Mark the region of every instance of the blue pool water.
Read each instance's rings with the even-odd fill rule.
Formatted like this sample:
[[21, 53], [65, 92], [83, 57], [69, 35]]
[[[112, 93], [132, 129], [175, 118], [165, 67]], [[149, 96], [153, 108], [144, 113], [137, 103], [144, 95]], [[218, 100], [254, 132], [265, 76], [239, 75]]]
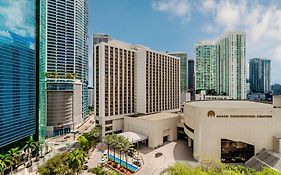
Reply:
[[[138, 168], [128, 163], [127, 162], [127, 167], [132, 170], [134, 171], [138, 170]], [[126, 168], [126, 162], [122, 160], [121, 161], [121, 165], [125, 166]], [[116, 157], [115, 158], [115, 162], [120, 163], [120, 159]], [[109, 158], [113, 160], [114, 160], [114, 156], [110, 154], [109, 153]]]

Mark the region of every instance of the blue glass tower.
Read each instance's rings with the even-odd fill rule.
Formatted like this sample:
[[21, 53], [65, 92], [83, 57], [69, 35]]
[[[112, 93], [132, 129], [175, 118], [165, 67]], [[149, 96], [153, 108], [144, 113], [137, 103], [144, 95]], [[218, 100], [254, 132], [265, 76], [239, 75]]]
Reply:
[[260, 58], [254, 58], [249, 60], [249, 74], [250, 86], [251, 92], [258, 93], [263, 93], [268, 92], [270, 91], [271, 77], [271, 60]]
[[35, 31], [36, 21], [36, 4], [35, 0], [16, 0], [14, 1], [0, 0], [0, 81], [0, 148], [4, 146], [33, 135], [36, 129], [36, 56], [35, 49], [36, 35]]

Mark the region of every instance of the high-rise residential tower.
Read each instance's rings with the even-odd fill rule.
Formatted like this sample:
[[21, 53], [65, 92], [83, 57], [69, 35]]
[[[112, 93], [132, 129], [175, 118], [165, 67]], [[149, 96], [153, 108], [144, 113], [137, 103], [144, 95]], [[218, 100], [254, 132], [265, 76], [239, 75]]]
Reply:
[[180, 62], [179, 58], [164, 53], [156, 52], [148, 48], [141, 46], [132, 45], [118, 41], [112, 40], [107, 43], [103, 42], [94, 46], [94, 74], [95, 78], [94, 85], [96, 102], [95, 103], [95, 110], [96, 118], [102, 126], [102, 134], [123, 132], [123, 120], [124, 116], [139, 114], [148, 114], [163, 111], [178, 111], [180, 104]]
[[88, 115], [88, 32], [88, 0], [69, 0], [65, 1], [59, 0], [47, 0], [46, 25], [46, 32], [47, 36], [46, 40], [47, 56], [46, 64], [47, 90], [47, 132], [48, 136], [60, 135], [69, 132], [77, 125], [83, 122]]
[[194, 90], [195, 88], [195, 84], [194, 86], [195, 82], [194, 69], [194, 61], [193, 59], [189, 59], [188, 62], [188, 90]]
[[195, 90], [215, 90], [216, 88], [216, 46], [214, 42], [210, 41], [201, 41], [200, 43], [199, 41], [195, 47]]
[[36, 133], [36, 117], [37, 113], [36, 111], [37, 97], [36, 80], [37, 76], [36, 61], [36, 53], [35, 49], [36, 41], [36, 0], [6, 1], [1, 0], [0, 3], [0, 80], [0, 148], [31, 136]]
[[258, 93], [263, 93], [268, 92], [270, 91], [271, 77], [271, 61], [267, 59], [259, 58], [254, 58], [249, 61], [249, 72], [250, 88], [251, 92]]
[[167, 53], [170, 55], [180, 58], [180, 88], [181, 93], [186, 93], [188, 90], [188, 56], [186, 52], [175, 52], [171, 53]]
[[217, 53], [216, 58], [216, 92], [220, 95], [226, 95], [233, 99], [246, 99], [246, 33], [237, 31], [231, 31], [233, 32], [228, 32], [221, 37], [216, 43], [216, 49]]

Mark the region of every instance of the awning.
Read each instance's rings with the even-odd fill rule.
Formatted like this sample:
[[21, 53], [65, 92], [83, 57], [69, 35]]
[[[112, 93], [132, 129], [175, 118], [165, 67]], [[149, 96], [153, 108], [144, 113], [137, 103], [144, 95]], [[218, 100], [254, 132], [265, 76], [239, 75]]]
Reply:
[[117, 135], [125, 136], [123, 137], [127, 138], [130, 143], [135, 143], [146, 140], [148, 137], [144, 135], [138, 133], [127, 131], [129, 132], [124, 132]]

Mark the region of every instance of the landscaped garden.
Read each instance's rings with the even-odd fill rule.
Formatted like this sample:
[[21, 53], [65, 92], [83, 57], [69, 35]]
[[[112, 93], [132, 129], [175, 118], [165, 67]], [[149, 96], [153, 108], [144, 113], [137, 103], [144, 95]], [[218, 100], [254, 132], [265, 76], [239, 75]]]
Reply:
[[87, 157], [88, 157], [90, 152], [95, 148], [100, 139], [99, 140], [100, 134], [100, 128], [98, 125], [89, 132], [84, 133], [80, 136], [78, 138], [79, 149], [74, 149], [68, 152], [67, 151], [56, 155], [50, 159], [43, 165], [38, 168], [38, 171], [40, 175], [69, 175], [78, 174], [87, 169], [87, 166], [85, 165]]
[[189, 166], [185, 164], [179, 163], [177, 163], [171, 166], [160, 174], [165, 175], [281, 175], [281, 173], [272, 169], [266, 168], [265, 168], [260, 172], [254, 170], [243, 166], [231, 165], [227, 165], [215, 160], [211, 160], [205, 159], [207, 160], [202, 160], [198, 166], [194, 167]]
[[[43, 153], [43, 148], [41, 143], [40, 142], [36, 142], [31, 138], [25, 142], [24, 146], [20, 149], [20, 147], [15, 147], [5, 152], [0, 154], [0, 173], [2, 174], [6, 174], [10, 173], [13, 174], [13, 171], [22, 165], [28, 167], [32, 165], [32, 158], [35, 162], [39, 161], [39, 159], [43, 157], [43, 155], [47, 153], [48, 152]], [[47, 150], [46, 147], [45, 150]]]
[[[129, 142], [128, 139], [123, 136], [122, 136], [114, 134], [112, 135], [106, 135], [103, 140], [103, 141], [107, 146], [107, 152], [105, 155], [107, 160], [96, 167], [88, 170], [88, 171], [98, 175], [126, 174], [125, 175], [133, 174], [140, 170], [141, 167], [134, 165], [128, 160], [130, 155], [132, 156], [132, 160], [135, 152], [134, 145]], [[108, 168], [112, 170], [108, 171]]]

